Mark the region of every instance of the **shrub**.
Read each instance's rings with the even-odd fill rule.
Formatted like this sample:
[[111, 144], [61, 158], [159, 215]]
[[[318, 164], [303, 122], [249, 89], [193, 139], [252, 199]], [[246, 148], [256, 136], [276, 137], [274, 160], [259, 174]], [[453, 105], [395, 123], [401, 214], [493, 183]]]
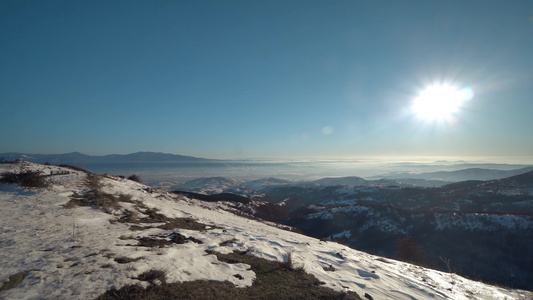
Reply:
[[397, 240], [395, 257], [400, 260], [415, 264], [422, 266], [428, 266], [427, 255], [425, 251], [410, 237], [406, 236]]
[[14, 183], [16, 184], [18, 180], [18, 175], [17, 173], [9, 172], [2, 172], [4, 173], [0, 174], [0, 182], [3, 183]]
[[132, 175], [128, 177], [128, 179], [139, 183], [142, 183], [142, 181], [138, 175], [134, 174], [132, 174]]
[[166, 282], [165, 278], [166, 274], [165, 271], [152, 269], [152, 270], [147, 271], [142, 273], [143, 274], [138, 275], [136, 279], [149, 282], [153, 284], [155, 284], [156, 280], [158, 280], [162, 283]]
[[47, 177], [43, 175], [41, 171], [24, 171], [19, 173], [11, 172], [5, 172], [1, 174], [0, 182], [5, 183], [13, 183], [17, 184], [22, 187], [26, 187], [41, 188], [47, 187], [49, 185], [49, 181]]

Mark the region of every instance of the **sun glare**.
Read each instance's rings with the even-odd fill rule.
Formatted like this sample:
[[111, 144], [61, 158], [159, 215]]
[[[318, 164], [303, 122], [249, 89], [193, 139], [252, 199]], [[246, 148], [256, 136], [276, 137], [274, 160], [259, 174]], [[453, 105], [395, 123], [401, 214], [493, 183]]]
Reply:
[[440, 121], [449, 119], [453, 117], [459, 112], [465, 101], [470, 100], [474, 94], [470, 88], [458, 89], [448, 85], [433, 85], [427, 87], [420, 93], [418, 97], [413, 100], [412, 107], [413, 113], [420, 118], [429, 121]]

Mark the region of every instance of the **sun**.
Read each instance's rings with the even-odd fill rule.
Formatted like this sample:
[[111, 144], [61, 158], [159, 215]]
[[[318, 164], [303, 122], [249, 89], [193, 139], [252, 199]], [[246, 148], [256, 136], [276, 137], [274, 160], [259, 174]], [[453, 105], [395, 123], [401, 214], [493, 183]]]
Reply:
[[438, 121], [447, 120], [455, 116], [461, 109], [465, 101], [470, 100], [473, 95], [472, 90], [468, 88], [458, 89], [450, 85], [440, 84], [435, 84], [425, 88], [413, 101], [412, 106], [412, 110], [415, 115], [420, 118], [429, 121]]

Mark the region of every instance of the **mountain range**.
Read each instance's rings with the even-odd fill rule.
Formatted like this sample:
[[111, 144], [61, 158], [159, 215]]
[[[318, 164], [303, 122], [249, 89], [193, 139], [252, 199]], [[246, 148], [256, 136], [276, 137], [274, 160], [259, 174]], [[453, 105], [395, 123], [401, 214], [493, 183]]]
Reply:
[[490, 180], [522, 174], [533, 170], [533, 166], [509, 170], [505, 170], [481, 168], [467, 168], [459, 170], [449, 171], [442, 171], [418, 173], [396, 173], [384, 176], [382, 177], [385, 179], [418, 179], [429, 180], [452, 181], [479, 180]]
[[130, 162], [192, 162], [213, 161], [215, 160], [166, 153], [150, 152], [139, 152], [123, 155], [119, 154], [115, 154], [100, 156], [87, 155], [82, 153], [76, 152], [61, 154], [28, 154], [11, 152], [13, 153], [1, 153], [0, 158], [10, 161], [19, 160], [28, 161], [38, 163], [65, 164], [76, 164], [99, 163]]
[[[533, 170], [533, 165], [487, 164], [450, 164], [445, 165], [421, 164], [408, 164], [408, 168], [416, 167], [417, 171], [426, 170], [430, 172], [392, 172], [363, 178], [355, 176], [335, 177], [324, 178], [314, 183], [320, 185], [342, 184], [353, 185], [390, 185], [435, 187], [454, 182], [469, 180], [490, 180], [517, 175]], [[4, 160], [9, 161], [20, 160], [44, 164], [48, 163], [56, 165], [67, 164], [85, 167], [91, 164], [97, 164], [126, 163], [131, 164], [142, 163], [145, 168], [150, 163], [215, 163], [217, 167], [226, 165], [237, 166], [244, 166], [252, 168], [268, 166], [281, 168], [291, 168], [290, 162], [281, 163], [269, 162], [262, 162], [256, 165], [257, 161], [243, 160], [236, 165], [236, 161], [211, 159], [157, 152], [139, 152], [128, 154], [114, 154], [99, 156], [88, 155], [77, 152], [61, 154], [29, 154], [13, 152], [9, 153], [0, 153], [0, 161]], [[354, 166], [353, 175], [360, 171]], [[305, 181], [305, 172], [299, 176]], [[453, 168], [453, 170], [441, 171], [446, 169]], [[277, 180], [287, 180], [282, 178]], [[257, 179], [262, 177], [251, 178]]]

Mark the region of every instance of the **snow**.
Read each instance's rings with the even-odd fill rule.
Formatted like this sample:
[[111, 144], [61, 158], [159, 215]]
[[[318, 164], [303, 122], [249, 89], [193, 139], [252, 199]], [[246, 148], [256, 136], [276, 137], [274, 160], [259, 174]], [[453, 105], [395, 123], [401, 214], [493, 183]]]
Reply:
[[353, 214], [357, 213], [366, 212], [370, 215], [374, 214], [373, 213], [370, 207], [364, 206], [343, 206], [330, 208], [320, 207], [315, 205], [311, 205], [308, 207], [314, 210], [319, 210], [316, 212], [305, 217], [309, 219], [314, 219], [318, 218], [323, 219], [332, 219], [334, 216], [334, 214], [341, 213], [348, 215], [349, 214]]
[[352, 186], [345, 186], [338, 188], [335, 192], [342, 195], [353, 195], [355, 194], [354, 187]]
[[324, 207], [322, 206], [318, 206], [314, 204], [310, 204], [309, 206], [308, 204], [308, 209], [316, 210], [320, 210], [319, 211], [324, 209]]
[[331, 239], [338, 239], [342, 238], [349, 239], [351, 236], [351, 231], [349, 230], [345, 230], [345, 231], [335, 234], [331, 235], [330, 238]]
[[508, 189], [506, 190], [500, 190], [495, 193], [497, 194], [507, 196], [514, 196], [523, 195], [524, 193], [519, 189]]
[[503, 227], [512, 229], [515, 228], [523, 230], [526, 229], [533, 230], [533, 217], [529, 216], [502, 215], [482, 214], [477, 213], [469, 214], [442, 214], [438, 213], [434, 215], [438, 230], [452, 229], [457, 227], [468, 228], [469, 230], [490, 231], [494, 231], [499, 229], [499, 227]]
[[[237, 287], [251, 286], [256, 276], [247, 264], [231, 264], [218, 261], [217, 256], [205, 253], [207, 249], [225, 253], [235, 250], [248, 250], [251, 254], [270, 260], [285, 261], [290, 253], [295, 265], [314, 275], [328, 287], [337, 290], [353, 290], [362, 297], [366, 292], [376, 299], [531, 299], [533, 293], [519, 290], [505, 289], [466, 279], [456, 275], [428, 269], [354, 250], [337, 243], [323, 241], [277, 228], [258, 221], [242, 218], [222, 209], [222, 203], [207, 203], [175, 195], [120, 178], [105, 178], [103, 189], [106, 193], [128, 195], [168, 217], [190, 217], [208, 226], [202, 231], [178, 229], [170, 230], [155, 228], [139, 231], [130, 230], [131, 223], [109, 222], [117, 217], [97, 209], [87, 207], [63, 208], [73, 193], [83, 193], [85, 174], [73, 171], [67, 175], [52, 176], [53, 186], [43, 189], [23, 189], [11, 184], [0, 184], [0, 267], [0, 284], [7, 281], [10, 276], [26, 270], [30, 272], [16, 288], [0, 292], [1, 299], [93, 299], [107, 290], [130, 284], [148, 284], [135, 279], [140, 273], [153, 269], [166, 271], [166, 282], [180, 282], [201, 279], [232, 282]], [[173, 232], [194, 238], [204, 243], [171, 244], [162, 248], [137, 247], [135, 238], [159, 235], [167, 236]], [[138, 259], [129, 263], [119, 263], [114, 259], [121, 257]], [[25, 164], [28, 169], [40, 170], [48, 167], [35, 164]], [[9, 164], [0, 164], [0, 172], [17, 167]], [[219, 245], [227, 240], [235, 240], [225, 246]], [[242, 279], [237, 278], [234, 274], [240, 274]], [[332, 266], [333, 271], [324, 269]]]
[[353, 206], [357, 204], [357, 200], [353, 199], [349, 199], [347, 200], [335, 200], [324, 203], [324, 205], [329, 206]]

